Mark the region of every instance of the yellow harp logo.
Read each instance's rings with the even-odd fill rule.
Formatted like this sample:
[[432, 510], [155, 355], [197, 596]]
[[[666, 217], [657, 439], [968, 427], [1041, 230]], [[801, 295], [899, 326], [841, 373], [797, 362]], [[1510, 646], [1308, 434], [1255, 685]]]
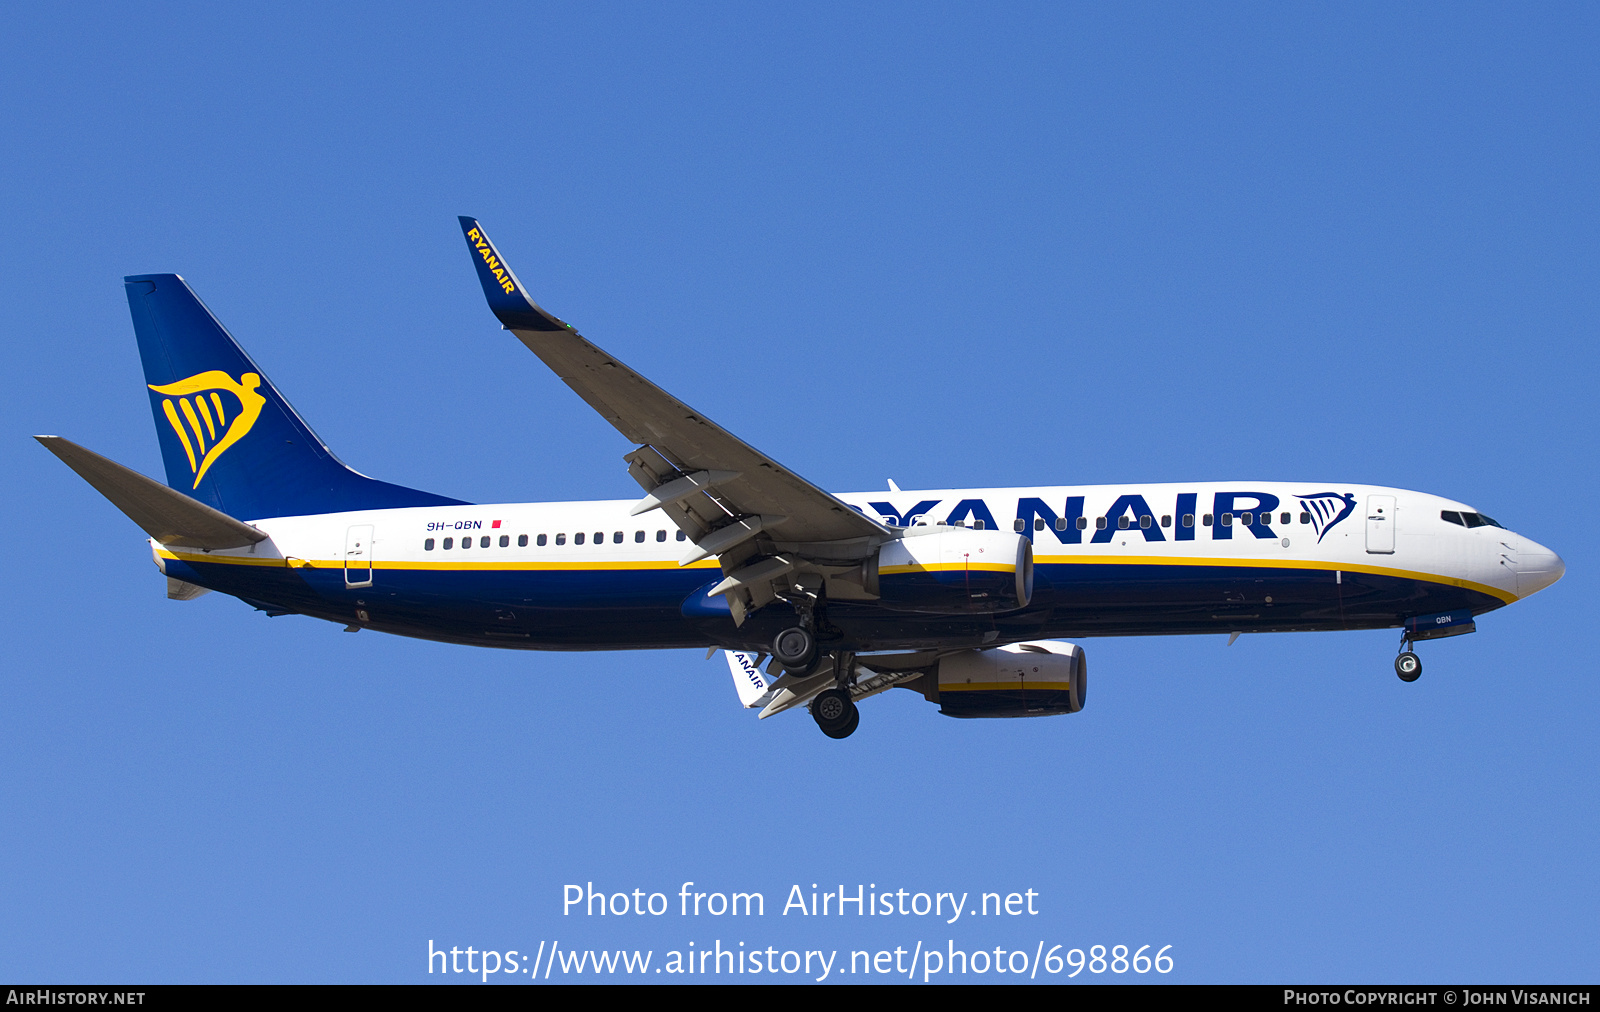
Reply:
[[[256, 391], [262, 381], [258, 373], [245, 372], [236, 383], [225, 371], [206, 371], [164, 386], [149, 385], [150, 390], [167, 396], [162, 403], [163, 411], [184, 449], [195, 478], [193, 488], [197, 488], [209, 468], [219, 456], [251, 430], [267, 400]], [[223, 393], [227, 393], [237, 406], [225, 405]]]

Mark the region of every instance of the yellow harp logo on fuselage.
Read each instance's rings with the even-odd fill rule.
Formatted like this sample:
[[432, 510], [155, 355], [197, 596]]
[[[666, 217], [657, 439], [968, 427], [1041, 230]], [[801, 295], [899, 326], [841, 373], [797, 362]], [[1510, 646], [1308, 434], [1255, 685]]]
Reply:
[[[195, 479], [193, 488], [197, 488], [210, 466], [229, 448], [251, 430], [267, 400], [256, 391], [262, 381], [258, 373], [248, 372], [242, 374], [237, 382], [221, 370], [211, 370], [162, 386], [150, 385], [149, 389], [166, 397], [162, 403], [164, 413], [183, 447]], [[224, 392], [237, 402], [236, 408], [224, 403]]]

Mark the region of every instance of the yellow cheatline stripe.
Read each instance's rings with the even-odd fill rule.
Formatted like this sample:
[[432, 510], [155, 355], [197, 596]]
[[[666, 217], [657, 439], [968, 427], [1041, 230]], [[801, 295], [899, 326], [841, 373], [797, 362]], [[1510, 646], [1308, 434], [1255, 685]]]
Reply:
[[277, 567], [291, 566], [295, 563], [301, 563], [298, 559], [290, 560], [275, 558], [243, 556], [224, 556], [197, 552], [177, 551], [167, 548], [157, 549], [157, 554], [162, 558], [172, 560], [205, 562], [235, 565]]
[[[1351, 572], [1419, 580], [1478, 591], [1509, 604], [1520, 600], [1516, 594], [1494, 587], [1451, 577], [1409, 570], [1350, 563], [1316, 561], [1158, 557], [1045, 556], [1035, 559], [1037, 565], [1065, 565], [1100, 564], [1290, 569]], [[499, 561], [487, 562], [380, 561], [373, 564], [374, 569], [397, 571], [617, 571], [636, 570], [721, 569], [716, 559], [706, 559], [682, 568], [672, 561], [592, 562]], [[321, 560], [280, 559], [184, 552], [162, 549], [158, 554], [169, 559], [239, 565], [329, 569], [343, 569], [343, 559]], [[894, 574], [926, 571], [917, 567], [890, 567], [880, 572]], [[997, 571], [1013, 571], [1007, 567], [997, 567]]]
[[[393, 570], [465, 571], [528, 570], [552, 571], [639, 570], [720, 569], [720, 565], [715, 559], [707, 559], [685, 566], [680, 566], [674, 561], [660, 561], [642, 560], [630, 562], [541, 562], [520, 561], [490, 562], [442, 562], [426, 561], [404, 562], [375, 562], [373, 568]], [[340, 562], [334, 561], [326, 565], [339, 566]]]
[[[643, 561], [633, 562], [485, 562], [375, 562], [371, 568], [394, 571], [422, 570], [431, 571], [615, 571], [636, 570], [721, 569], [716, 560], [704, 560], [682, 568], [672, 561]], [[210, 554], [161, 548], [157, 554], [166, 559], [222, 564], [339, 570], [343, 568], [343, 560], [308, 560]], [[356, 568], [367, 570], [366, 564]]]
[[880, 575], [900, 575], [910, 573], [965, 571], [994, 572], [1015, 572], [1016, 567], [1012, 564], [1001, 564], [979, 563], [970, 564], [960, 563], [938, 563], [934, 564], [893, 566], [881, 567], [879, 571]]
[[1041, 682], [1019, 679], [1005, 682], [963, 683], [939, 684], [940, 693], [956, 691], [992, 691], [1020, 689], [1070, 691], [1072, 687], [1069, 682]]
[[1035, 565], [1120, 565], [1189, 566], [1314, 570], [1330, 572], [1338, 571], [1414, 579], [1472, 590], [1495, 597], [1506, 603], [1513, 603], [1520, 599], [1516, 594], [1495, 587], [1457, 578], [1411, 570], [1354, 563], [1318, 560], [1201, 558], [1158, 556], [1112, 556], [1064, 555], [1060, 556], [1035, 556]]

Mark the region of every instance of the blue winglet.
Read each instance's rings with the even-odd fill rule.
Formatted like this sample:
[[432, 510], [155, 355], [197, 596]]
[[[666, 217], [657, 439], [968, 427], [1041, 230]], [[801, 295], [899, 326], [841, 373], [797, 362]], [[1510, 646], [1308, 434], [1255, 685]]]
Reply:
[[486, 235], [476, 219], [460, 215], [459, 220], [490, 308], [507, 329], [547, 331], [568, 329], [566, 324], [544, 311], [534, 302]]

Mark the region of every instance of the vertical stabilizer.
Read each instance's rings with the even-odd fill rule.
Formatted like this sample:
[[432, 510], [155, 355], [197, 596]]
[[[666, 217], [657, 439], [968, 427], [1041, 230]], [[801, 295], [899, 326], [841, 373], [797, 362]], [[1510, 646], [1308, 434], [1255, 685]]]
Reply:
[[425, 505], [457, 505], [460, 501], [368, 478], [343, 465], [311, 430], [181, 278], [173, 273], [125, 277], [125, 283], [169, 486], [233, 517], [245, 519]]

